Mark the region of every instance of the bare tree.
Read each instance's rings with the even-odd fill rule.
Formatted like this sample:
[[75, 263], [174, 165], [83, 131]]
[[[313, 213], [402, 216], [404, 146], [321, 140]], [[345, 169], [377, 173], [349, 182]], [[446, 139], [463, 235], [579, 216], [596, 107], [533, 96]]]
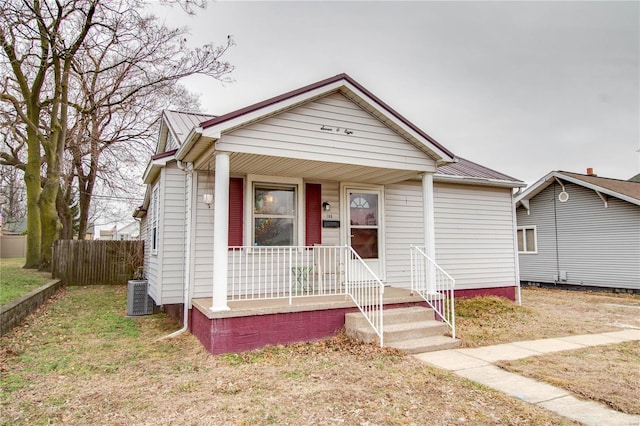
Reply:
[[[5, 58], [0, 64], [3, 89], [0, 99], [10, 105], [25, 129], [26, 162], [14, 161], [16, 167], [24, 167], [27, 196], [28, 248], [26, 266], [46, 268], [50, 265], [51, 246], [62, 227], [64, 237], [70, 237], [70, 212], [77, 198], [80, 215], [80, 234], [86, 231], [92, 195], [98, 179], [103, 179], [103, 184], [118, 186], [116, 178], [123, 164], [143, 157], [154, 134], [160, 109], [175, 104], [176, 96], [192, 101], [177, 84], [179, 79], [194, 74], [204, 74], [223, 81], [233, 67], [220, 59], [233, 43], [230, 37], [223, 46], [208, 45], [192, 50], [186, 48], [186, 29], [170, 29], [158, 23], [156, 18], [142, 15], [143, 3], [135, 0], [108, 1], [104, 0], [10, 0], [1, 6], [0, 41]], [[168, 0], [167, 3], [177, 3], [187, 10], [201, 6], [201, 0]], [[23, 146], [14, 145], [2, 161], [7, 164], [18, 158]]]
[[[48, 268], [51, 262], [51, 247], [58, 234], [58, 218], [56, 208], [56, 200], [59, 184], [61, 164], [67, 125], [69, 85], [71, 67], [74, 57], [89, 32], [95, 25], [93, 20], [98, 0], [74, 1], [7, 0], [2, 7], [2, 24], [0, 28], [0, 43], [6, 57], [3, 71], [3, 92], [0, 99], [11, 104], [19, 118], [26, 127], [27, 160], [25, 170], [25, 180], [27, 192], [27, 259], [25, 267], [35, 267]], [[46, 178], [42, 187], [40, 176], [41, 154], [44, 154], [46, 165]], [[43, 132], [42, 123], [45, 111], [48, 122], [48, 131]], [[44, 91], [48, 82], [52, 90]]]

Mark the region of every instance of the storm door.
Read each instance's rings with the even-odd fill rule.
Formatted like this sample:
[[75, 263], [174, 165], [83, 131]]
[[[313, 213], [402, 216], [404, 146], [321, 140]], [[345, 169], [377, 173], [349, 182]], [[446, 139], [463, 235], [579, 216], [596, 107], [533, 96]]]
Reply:
[[378, 190], [347, 188], [346, 193], [347, 219], [347, 242], [377, 276], [382, 280], [383, 268], [383, 248], [381, 243], [383, 234], [382, 221], [382, 191]]

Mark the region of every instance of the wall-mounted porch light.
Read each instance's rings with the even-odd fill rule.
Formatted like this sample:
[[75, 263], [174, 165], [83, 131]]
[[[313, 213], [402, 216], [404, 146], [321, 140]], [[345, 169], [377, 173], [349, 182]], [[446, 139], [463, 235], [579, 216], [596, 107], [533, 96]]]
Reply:
[[203, 200], [206, 205], [210, 208], [213, 200], [213, 194], [209, 193], [204, 193], [203, 196]]
[[331, 205], [330, 207], [330, 203], [329, 203], [325, 201], [325, 202], [322, 203], [322, 207], [324, 211], [330, 211]]

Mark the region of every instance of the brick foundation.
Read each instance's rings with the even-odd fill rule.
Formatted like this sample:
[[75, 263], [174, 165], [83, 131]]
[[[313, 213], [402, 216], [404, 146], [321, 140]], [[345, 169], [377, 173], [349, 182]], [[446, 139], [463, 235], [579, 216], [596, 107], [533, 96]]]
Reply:
[[[236, 353], [261, 348], [268, 345], [272, 345], [306, 341], [324, 338], [335, 334], [344, 326], [346, 313], [357, 312], [356, 307], [260, 315], [211, 319], [197, 309], [193, 309], [191, 315], [191, 331], [211, 354]], [[412, 306], [426, 306], [426, 303], [416, 302], [389, 305], [385, 305], [385, 309]]]
[[505, 287], [487, 288], [477, 289], [455, 290], [455, 299], [463, 299], [475, 297], [480, 296], [490, 296], [490, 295], [507, 298], [508, 299], [514, 301], [516, 300], [516, 289], [518, 289], [515, 286], [511, 287]]

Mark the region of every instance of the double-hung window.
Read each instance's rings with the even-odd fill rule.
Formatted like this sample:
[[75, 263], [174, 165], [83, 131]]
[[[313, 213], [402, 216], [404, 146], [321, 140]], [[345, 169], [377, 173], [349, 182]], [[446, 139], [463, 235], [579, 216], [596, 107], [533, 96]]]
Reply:
[[517, 231], [518, 253], [537, 253], [537, 240], [536, 229], [534, 225], [529, 227], [518, 227]]
[[260, 183], [255, 182], [253, 186], [253, 228], [252, 233], [254, 246], [292, 246], [297, 244], [298, 232], [298, 202], [297, 185]]

